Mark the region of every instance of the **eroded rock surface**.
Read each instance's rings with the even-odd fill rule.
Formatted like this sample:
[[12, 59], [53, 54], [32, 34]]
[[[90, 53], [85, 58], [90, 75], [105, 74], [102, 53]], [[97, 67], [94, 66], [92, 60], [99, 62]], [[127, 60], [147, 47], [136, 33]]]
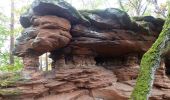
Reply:
[[47, 16], [43, 16], [39, 17], [36, 16], [33, 20], [33, 24], [31, 27], [27, 28], [23, 31], [21, 36], [17, 39], [16, 48], [14, 51], [14, 55], [15, 54], [22, 57], [29, 54], [35, 54], [38, 56], [44, 53], [52, 51], [58, 48], [61, 48], [67, 45], [70, 41], [72, 37], [69, 32], [71, 27], [70, 22], [67, 20], [66, 19], [55, 16], [51, 16], [49, 15]]
[[[139, 67], [139, 65], [131, 66], [114, 66], [112, 65], [109, 70], [104, 68], [100, 66], [84, 66], [78, 67], [72, 66], [60, 68], [55, 70], [56, 71], [51, 71], [43, 74], [43, 77], [32, 80], [23, 81], [21, 80], [15, 83], [18, 85], [10, 85], [10, 87], [8, 87], [4, 88], [0, 91], [2, 100], [14, 100], [12, 99], [21, 100], [28, 100], [26, 99], [33, 100], [87, 100], [128, 100], [129, 97], [132, 91], [135, 84], [135, 80], [138, 73], [133, 71], [138, 71]], [[165, 70], [163, 70], [165, 66], [163, 64], [160, 69], [157, 71], [156, 80], [154, 84], [153, 90], [151, 95], [150, 100], [169, 100], [170, 96], [169, 95], [170, 89], [168, 84], [170, 80], [169, 79], [165, 73]], [[121, 72], [120, 74], [120, 70], [122, 70]]]
[[[139, 64], [143, 54], [147, 51], [154, 42], [162, 29], [164, 22], [164, 20], [150, 16], [147, 16], [130, 18], [127, 13], [115, 8], [111, 8], [100, 10], [77, 10], [65, 1], [61, 0], [35, 0], [32, 4], [30, 9], [20, 17], [21, 25], [25, 28], [20, 36], [18, 37], [14, 53], [16, 55], [23, 58], [24, 64], [24, 69], [21, 74], [22, 80], [15, 81], [17, 82], [9, 86], [7, 85], [5, 88], [0, 86], [0, 100], [41, 100], [115, 100], [128, 100], [133, 89], [140, 68]], [[168, 77], [169, 69], [169, 65], [168, 61], [162, 61], [162, 64], [160, 68], [157, 72], [152, 93], [150, 100], [170, 100], [170, 87], [169, 85], [170, 81]], [[50, 56], [53, 60], [52, 65], [52, 71], [46, 72], [42, 72], [38, 70], [39, 63], [37, 58], [45, 52], [50, 52]]]

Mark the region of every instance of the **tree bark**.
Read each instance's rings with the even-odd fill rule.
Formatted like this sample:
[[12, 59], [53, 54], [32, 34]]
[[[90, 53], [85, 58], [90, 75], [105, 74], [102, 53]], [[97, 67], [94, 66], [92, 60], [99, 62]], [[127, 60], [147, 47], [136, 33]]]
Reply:
[[154, 76], [157, 68], [159, 68], [161, 60], [163, 59], [167, 52], [168, 52], [170, 43], [169, 44], [170, 38], [170, 8], [168, 14], [168, 15], [164, 25], [163, 29], [158, 38], [152, 46], [144, 55], [141, 61], [140, 68], [140, 72], [134, 89], [131, 96], [131, 100], [148, 100], [152, 87], [154, 79]]
[[46, 69], [47, 72], [48, 70], [48, 52], [47, 54], [46, 52], [45, 57]]
[[10, 64], [13, 65], [14, 63], [14, 57], [12, 53], [14, 46], [14, 8], [15, 10], [14, 4], [14, 0], [11, 0], [11, 16], [10, 29]]
[[39, 59], [40, 65], [39, 66], [41, 71], [43, 71], [43, 63], [42, 59], [43, 61], [42, 56], [40, 56]]

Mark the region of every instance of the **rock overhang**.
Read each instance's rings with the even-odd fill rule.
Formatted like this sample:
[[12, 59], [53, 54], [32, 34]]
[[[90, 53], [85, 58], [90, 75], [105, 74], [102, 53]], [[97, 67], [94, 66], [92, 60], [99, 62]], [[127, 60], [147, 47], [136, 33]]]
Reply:
[[[100, 55], [110, 54], [113, 56], [118, 54], [123, 55], [127, 53], [133, 53], [131, 52], [141, 53], [141, 54], [148, 50], [151, 45], [159, 34], [163, 26], [164, 20], [152, 17], [153, 16], [147, 16], [130, 18], [127, 13], [116, 8], [109, 8], [101, 10], [77, 10], [71, 5], [65, 1], [61, 0], [35, 0], [30, 7], [27, 12], [21, 15], [20, 20], [21, 24], [25, 29], [26, 33], [28, 33], [26, 37], [30, 37], [29, 35], [32, 34], [28, 29], [31, 27], [35, 28], [39, 31], [43, 30], [47, 30], [43, 32], [36, 32], [37, 35], [32, 40], [28, 38], [26, 41], [33, 41], [29, 49], [36, 52], [42, 52], [37, 55], [40, 55], [46, 52], [51, 52], [64, 47], [73, 47], [73, 51], [76, 46], [90, 49], [96, 53]], [[35, 40], [41, 38], [37, 36], [41, 36], [45, 39], [35, 46]], [[60, 31], [56, 30], [52, 32], [50, 37], [49, 32], [55, 29], [60, 29]], [[62, 40], [63, 36], [66, 36], [67, 40]], [[66, 31], [63, 35], [61, 30]], [[124, 48], [126, 48], [126, 52], [123, 53]], [[68, 35], [64, 35], [67, 31]], [[19, 38], [23, 37], [23, 33]], [[52, 46], [44, 46], [48, 44]], [[41, 24], [37, 21], [40, 21], [42, 25], [38, 25]], [[52, 50], [48, 48], [53, 47]], [[54, 41], [57, 39], [58, 37], [58, 41]], [[19, 39], [18, 42], [22, 42]], [[44, 34], [47, 33], [48, 35]], [[68, 41], [65, 43], [63, 42]], [[44, 50], [40, 49], [43, 48]]]

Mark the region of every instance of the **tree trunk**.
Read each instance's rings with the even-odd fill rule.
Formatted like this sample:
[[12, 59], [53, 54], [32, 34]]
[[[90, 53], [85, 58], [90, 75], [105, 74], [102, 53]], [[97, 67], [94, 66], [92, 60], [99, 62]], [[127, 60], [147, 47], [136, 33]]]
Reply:
[[122, 0], [118, 0], [119, 5], [121, 9], [121, 10], [126, 11], [122, 3]]
[[156, 70], [160, 65], [161, 60], [168, 51], [169, 50], [168, 47], [170, 43], [169, 44], [170, 36], [170, 8], [168, 14], [168, 15], [164, 25], [163, 29], [158, 38], [152, 46], [144, 55], [141, 61], [140, 68], [140, 72], [134, 89], [131, 96], [131, 100], [148, 100], [148, 99], [150, 95], [150, 91], [151, 91], [154, 79], [154, 77]]
[[48, 70], [48, 52], [47, 54], [46, 52], [45, 57], [46, 69], [47, 72]]
[[39, 57], [40, 61], [39, 59], [40, 65], [41, 66], [39, 66], [41, 71], [43, 71], [43, 63], [42, 59], [43, 61], [42, 56]]
[[15, 10], [14, 5], [14, 0], [11, 0], [11, 16], [10, 29], [10, 64], [13, 65], [14, 63], [14, 57], [12, 53], [12, 51], [14, 47], [14, 8]]

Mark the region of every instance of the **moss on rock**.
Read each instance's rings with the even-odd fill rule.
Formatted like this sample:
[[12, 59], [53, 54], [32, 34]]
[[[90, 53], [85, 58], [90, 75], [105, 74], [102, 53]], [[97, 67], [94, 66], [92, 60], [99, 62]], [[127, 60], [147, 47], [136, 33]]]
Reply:
[[18, 89], [0, 89], [0, 95], [5, 96], [11, 96], [18, 95], [22, 92]]
[[160, 65], [161, 60], [163, 57], [168, 48], [170, 36], [170, 12], [169, 10], [168, 16], [164, 25], [163, 29], [158, 38], [152, 46], [144, 55], [141, 61], [140, 70], [140, 72], [137, 80], [136, 85], [133, 92], [131, 96], [131, 100], [148, 100], [153, 83], [154, 77], [154, 73], [155, 75], [156, 70]]
[[6, 73], [0, 76], [0, 88], [3, 87], [15, 86], [18, 80], [19, 81], [21, 78], [20, 73], [16, 73], [12, 72], [14, 73]]

